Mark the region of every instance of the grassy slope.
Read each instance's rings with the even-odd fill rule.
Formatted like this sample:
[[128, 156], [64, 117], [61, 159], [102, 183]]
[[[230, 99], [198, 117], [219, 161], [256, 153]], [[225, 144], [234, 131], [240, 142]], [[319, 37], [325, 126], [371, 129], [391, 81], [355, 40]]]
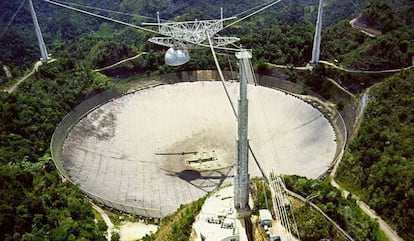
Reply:
[[207, 196], [206, 196], [196, 201], [183, 205], [174, 213], [162, 219], [159, 227], [156, 233], [151, 235], [147, 235], [141, 240], [146, 241], [184, 241], [189, 240], [192, 229], [192, 225], [202, 206]]

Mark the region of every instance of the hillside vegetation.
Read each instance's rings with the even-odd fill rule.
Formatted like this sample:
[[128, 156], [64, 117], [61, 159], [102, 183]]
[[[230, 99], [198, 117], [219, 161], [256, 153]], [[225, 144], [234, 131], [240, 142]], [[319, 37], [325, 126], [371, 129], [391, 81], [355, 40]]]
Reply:
[[360, 195], [377, 213], [395, 227], [400, 235], [406, 240], [414, 240], [414, 208], [414, 145], [414, 113], [413, 109], [414, 103], [414, 70], [410, 70], [398, 74], [384, 82], [372, 87], [370, 91], [370, 100], [362, 123], [357, 135], [349, 144], [348, 150], [338, 170], [338, 180], [346, 187]]
[[[368, 20], [373, 27], [382, 31], [382, 35], [376, 38], [369, 37], [350, 26], [349, 20], [345, 20], [334, 26], [327, 28], [322, 36], [321, 59], [325, 59], [331, 61], [338, 60], [340, 65], [354, 69], [370, 70], [391, 69], [396, 69], [406, 67], [411, 65], [414, 54], [414, 29], [410, 26], [408, 22], [398, 17], [396, 12], [388, 5], [383, 1], [376, 0], [368, 3], [362, 11], [362, 16]], [[410, 5], [414, 10], [414, 2]]]
[[28, 81], [20, 87], [18, 91], [10, 95], [5, 92], [0, 92], [0, 240], [62, 240], [105, 240], [102, 234], [106, 227], [104, 223], [95, 223], [91, 205], [87, 199], [77, 188], [68, 183], [62, 183], [50, 157], [49, 150], [49, 142], [55, 127], [63, 117], [82, 97], [87, 91], [107, 86], [106, 78], [91, 72], [72, 62], [59, 61], [42, 67], [40, 72], [36, 73], [36, 77]]
[[[248, 34], [252, 36], [265, 27], [278, 30], [283, 27], [277, 41], [272, 40], [272, 44], [268, 46], [267, 55], [275, 55], [271, 53], [276, 52], [278, 56], [277, 63], [297, 63], [302, 64], [307, 61], [313, 33], [312, 27], [316, 18], [318, 0], [294, 0], [281, 2], [263, 12], [237, 24], [232, 28], [226, 29], [222, 34], [242, 37]], [[137, 52], [145, 48], [146, 40], [152, 35], [121, 25], [83, 14], [50, 4], [43, 1], [33, 1], [48, 50], [54, 57], [61, 57], [57, 48], [69, 41], [77, 41], [83, 38], [98, 37], [103, 41], [116, 41], [119, 45], [126, 44], [129, 52]], [[92, 0], [88, 1], [74, 0], [70, 3], [85, 5], [115, 11], [119, 11], [133, 15], [124, 15], [91, 9], [84, 9], [100, 14], [138, 25], [144, 22], [154, 22], [158, 10], [162, 19], [192, 20], [197, 19], [220, 18], [220, 8], [223, 7], [225, 17], [235, 16], [263, 3], [259, 0], [249, 1], [226, 1], [218, 0], [196, 1], [164, 0], [127, 0], [105, 1]], [[17, 14], [13, 22], [0, 38], [0, 47], [3, 51], [0, 57], [0, 65], [4, 64], [12, 69], [13, 76], [20, 75], [21, 71], [31, 66], [33, 61], [38, 59], [39, 54], [32, 21], [28, 8], [25, 4]], [[353, 15], [359, 10], [356, 6], [361, 5], [364, 0], [359, 0], [352, 5], [348, 2], [334, 0], [329, 3], [325, 14], [327, 26], [333, 25], [341, 19]], [[20, 1], [6, 0], [0, 2], [0, 7], [3, 11], [0, 20], [1, 30], [12, 17], [20, 5]], [[286, 43], [285, 46], [292, 46], [302, 51], [296, 51], [298, 55], [284, 58], [279, 50], [288, 50], [284, 47], [278, 48], [278, 43]], [[280, 38], [287, 34], [304, 32], [304, 39], [292, 43]], [[293, 32], [285, 29], [288, 25], [296, 28]], [[124, 51], [114, 59], [125, 57]], [[165, 48], [158, 47], [154, 49], [165, 51]], [[109, 51], [109, 48], [101, 48], [101, 51]], [[303, 57], [307, 58], [300, 61], [294, 60]], [[88, 51], [79, 53], [88, 56]], [[341, 17], [334, 13], [341, 12]], [[298, 24], [302, 27], [294, 27]]]
[[161, 220], [160, 226], [155, 234], [146, 235], [141, 241], [186, 241], [190, 240], [190, 236], [192, 231], [192, 225], [196, 217], [200, 211], [202, 206], [204, 202], [207, 197], [207, 195], [187, 205], [181, 205], [177, 211], [172, 214], [167, 216]]
[[[373, 241], [382, 240], [379, 229], [378, 224], [367, 216], [357, 205], [355, 200], [345, 199], [341, 195], [340, 191], [331, 186], [328, 179], [323, 181], [315, 180], [309, 180], [305, 178], [296, 176], [285, 176], [284, 178], [287, 188], [305, 197], [311, 197], [310, 201], [317, 205], [321, 210], [331, 218], [355, 240], [368, 240]], [[309, 210], [309, 203], [304, 206], [293, 210], [298, 224], [301, 240], [305, 241], [320, 240], [327, 237], [331, 240], [347, 240], [341, 235], [339, 235], [337, 229], [324, 217], [318, 212], [314, 213]]]

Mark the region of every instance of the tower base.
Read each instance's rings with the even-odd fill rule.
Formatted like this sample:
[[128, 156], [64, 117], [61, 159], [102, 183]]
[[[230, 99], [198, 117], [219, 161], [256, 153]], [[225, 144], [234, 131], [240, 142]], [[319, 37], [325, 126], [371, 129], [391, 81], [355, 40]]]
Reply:
[[251, 216], [252, 212], [252, 211], [249, 206], [248, 208], [244, 209], [236, 209], [236, 218], [241, 219], [247, 218]]

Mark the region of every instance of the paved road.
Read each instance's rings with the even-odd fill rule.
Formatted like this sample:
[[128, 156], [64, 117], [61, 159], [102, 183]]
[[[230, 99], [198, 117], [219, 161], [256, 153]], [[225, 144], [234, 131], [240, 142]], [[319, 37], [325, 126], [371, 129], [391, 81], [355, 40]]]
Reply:
[[[382, 230], [389, 240], [394, 241], [404, 241], [399, 236], [381, 217], [376, 214], [374, 210], [373, 210], [357, 196], [351, 193], [339, 185], [334, 179], [335, 176], [340, 162], [337, 162], [334, 167], [331, 173], [330, 172], [331, 181], [331, 185], [336, 188], [341, 192], [344, 197], [348, 197], [348, 195], [352, 195], [350, 196], [357, 201], [357, 205], [369, 216], [377, 221], [378, 221], [380, 229]], [[367, 104], [368, 103], [363, 101], [364, 102], [360, 103], [366, 106]], [[362, 116], [363, 112], [362, 112], [358, 116]], [[367, 95], [367, 91], [364, 95], [364, 96]], [[365, 109], [364, 108], [360, 110], [362, 111]], [[343, 154], [343, 150], [341, 154], [342, 156]]]
[[130, 58], [125, 59], [113, 64], [112, 65], [97, 69], [93, 70], [96, 72], [98, 72], [110, 69], [115, 67], [119, 65], [128, 61], [134, 60], [135, 59], [147, 53], [145, 52], [144, 52], [137, 54], [137, 55]]
[[357, 21], [359, 21], [361, 17], [358, 17], [353, 19], [348, 23], [355, 29], [356, 29], [369, 36], [375, 38], [383, 34], [382, 33], [382, 32], [378, 30], [371, 28], [364, 27]]
[[287, 69], [290, 68], [297, 70], [311, 70], [312, 68], [312, 66], [311, 65], [307, 65], [303, 67], [304, 66], [294, 66], [280, 65], [269, 63], [265, 63], [268, 65], [272, 67], [279, 68]]
[[[404, 241], [399, 236], [381, 217], [376, 214], [374, 210], [370, 209], [370, 208], [367, 204], [360, 200], [360, 198], [352, 194], [348, 191], [335, 182], [334, 178], [336, 174], [337, 168], [340, 162], [338, 162], [331, 173], [331, 185], [341, 191], [343, 196], [347, 197], [350, 193], [353, 198], [357, 200], [358, 206], [369, 216], [373, 219], [377, 220], [379, 224], [381, 230], [382, 230], [389, 240], [396, 241]], [[401, 71], [402, 69], [398, 69], [388, 70], [372, 71], [352, 70], [346, 69], [335, 65], [335, 64], [325, 61], [321, 61], [319, 62], [347, 72], [358, 73], [393, 73]], [[340, 84], [333, 80], [328, 78], [328, 80], [344, 91], [346, 93], [353, 97], [356, 97], [340, 85]], [[295, 69], [300, 70], [304, 70], [309, 69], [309, 66], [305, 67], [292, 67]], [[282, 68], [287, 68], [287, 66], [268, 64], [271, 66]], [[406, 68], [402, 68], [405, 70], [407, 70], [414, 67], [414, 65]], [[292, 193], [288, 193], [291, 195], [301, 199], [300, 197], [296, 196]], [[318, 210], [318, 206], [310, 204], [315, 207], [314, 208]], [[321, 213], [329, 219], [324, 213], [319, 210]], [[341, 228], [338, 226], [339, 230]]]
[[[335, 165], [331, 173], [330, 172], [331, 181], [331, 185], [336, 188], [341, 192], [344, 197], [348, 197], [348, 195], [352, 195], [350, 196], [357, 201], [357, 204], [361, 209], [363, 211], [370, 217], [378, 222], [380, 228], [384, 233], [387, 236], [388, 240], [395, 241], [404, 241], [399, 236], [381, 217], [376, 214], [374, 210], [373, 210], [357, 196], [351, 193], [339, 185], [334, 179], [335, 176], [340, 162], [338, 161]], [[341, 154], [342, 156], [343, 154], [343, 150]]]
[[14, 92], [21, 83], [22, 83], [28, 78], [35, 73], [42, 64], [42, 62], [41, 61], [37, 61], [34, 66], [33, 70], [25, 76], [22, 78], [16, 83], [12, 86], [7, 89], [6, 91], [10, 94]]
[[[337, 169], [339, 162], [334, 166], [333, 172], [332, 170], [331, 175], [331, 185], [341, 191], [343, 196], [347, 197], [350, 193], [353, 198], [357, 200], [358, 206], [369, 216], [373, 219], [377, 220], [379, 224], [381, 230], [382, 230], [389, 240], [396, 241], [403, 241], [395, 231], [380, 217], [376, 214], [374, 210], [370, 209], [368, 205], [359, 199], [359, 197], [355, 196], [335, 182], [334, 178], [336, 174]], [[338, 69], [342, 70], [346, 72], [359, 73], [393, 73], [398, 72], [402, 70], [406, 70], [410, 69], [414, 67], [414, 65], [406, 68], [400, 69], [387, 70], [373, 71], [351, 70], [340, 67], [332, 63], [325, 61], [320, 61], [320, 63], [331, 66]], [[340, 84], [333, 80], [328, 78], [328, 80], [334, 84], [339, 88], [349, 95], [354, 98], [355, 96], [347, 90], [340, 85]], [[280, 68], [288, 68], [287, 66], [279, 65], [272, 64], [268, 63], [269, 66]], [[302, 70], [306, 70], [312, 68], [309, 66], [304, 67], [293, 67], [293, 69]], [[330, 219], [314, 205], [310, 204], [315, 207], [314, 208], [318, 210], [325, 216]], [[292, 193], [289, 194], [300, 199], [302, 199], [296, 196]], [[337, 226], [339, 229], [341, 227]]]
[[111, 241], [112, 231], [113, 233], [114, 226], [109, 217], [100, 207], [95, 204], [91, 202], [93, 209], [100, 213], [100, 214], [102, 217], [108, 228], [107, 231], [107, 236], [106, 236], [108, 241]]
[[389, 240], [396, 241], [403, 241], [395, 231], [379, 216], [378, 216], [374, 210], [370, 209], [370, 208], [367, 204], [362, 201], [358, 200], [360, 201], [357, 201], [358, 206], [368, 215], [372, 218], [377, 220], [382, 231], [385, 233]]
[[346, 190], [338, 184], [337, 184], [333, 178], [331, 178], [331, 185], [341, 191], [343, 196], [347, 197], [348, 195], [352, 195], [352, 198], [356, 200], [357, 204], [361, 209], [363, 211], [370, 217], [378, 222], [380, 228], [384, 233], [387, 236], [388, 240], [395, 241], [403, 241], [403, 240], [381, 217], [377, 215], [375, 211], [370, 208], [367, 204], [360, 200], [360, 198]]
[[351, 73], [362, 73], [371, 74], [390, 73], [394, 73], [399, 72], [402, 70], [408, 70], [414, 67], [414, 65], [404, 68], [397, 69], [381, 70], [352, 70], [341, 67], [327, 61], [322, 60], [318, 61], [323, 64], [327, 65], [340, 70]]
[[[308, 70], [312, 70], [313, 66], [309, 64], [303, 67], [304, 66], [290, 66], [292, 67], [285, 65], [279, 65], [270, 63], [266, 63], [267, 65], [272, 67], [286, 69], [291, 68], [295, 70], [302, 70], [300, 71]], [[344, 92], [349, 95], [353, 98], [355, 98], [355, 95], [350, 92], [342, 86], [337, 82], [334, 80], [330, 78], [327, 78], [328, 80], [329, 81], [335, 85]]]

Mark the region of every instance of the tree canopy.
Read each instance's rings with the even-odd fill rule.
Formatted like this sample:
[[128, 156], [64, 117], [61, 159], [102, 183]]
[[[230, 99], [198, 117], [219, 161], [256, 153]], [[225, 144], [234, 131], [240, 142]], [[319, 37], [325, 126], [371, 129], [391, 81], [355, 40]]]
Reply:
[[414, 237], [412, 228], [414, 224], [414, 176], [413, 159], [414, 149], [412, 144], [414, 140], [414, 114], [412, 108], [414, 104], [414, 83], [410, 80], [414, 79], [414, 70], [401, 72], [384, 82], [372, 87], [370, 94], [370, 100], [362, 123], [357, 135], [349, 144], [349, 148], [338, 170], [338, 178], [342, 184], [357, 192], [380, 215], [392, 224], [403, 238], [411, 241]]

